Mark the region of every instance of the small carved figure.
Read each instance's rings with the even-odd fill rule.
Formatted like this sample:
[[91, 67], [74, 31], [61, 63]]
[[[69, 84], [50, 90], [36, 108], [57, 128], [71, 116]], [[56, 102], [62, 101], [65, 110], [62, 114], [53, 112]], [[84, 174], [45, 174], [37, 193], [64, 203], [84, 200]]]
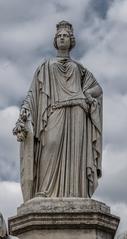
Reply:
[[5, 221], [1, 212], [0, 213], [0, 239], [6, 239], [8, 235]]
[[0, 213], [0, 239], [19, 239], [16, 237], [14, 237], [8, 234], [8, 233], [5, 221], [1, 212]]

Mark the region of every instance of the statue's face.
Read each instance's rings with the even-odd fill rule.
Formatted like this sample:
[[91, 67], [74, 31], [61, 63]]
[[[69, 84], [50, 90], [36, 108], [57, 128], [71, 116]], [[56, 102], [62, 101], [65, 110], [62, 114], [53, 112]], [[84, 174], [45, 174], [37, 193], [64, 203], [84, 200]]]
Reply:
[[65, 30], [61, 30], [57, 35], [57, 45], [58, 49], [65, 50], [69, 50], [70, 46], [70, 37], [69, 33]]

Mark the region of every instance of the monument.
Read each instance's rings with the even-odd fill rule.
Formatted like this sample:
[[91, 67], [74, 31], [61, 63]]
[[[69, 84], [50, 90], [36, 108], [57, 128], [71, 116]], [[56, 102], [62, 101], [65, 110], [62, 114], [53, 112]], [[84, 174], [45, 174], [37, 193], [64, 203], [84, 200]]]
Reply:
[[90, 72], [78, 62], [74, 60], [70, 57], [70, 51], [75, 45], [75, 39], [72, 25], [66, 21], [62, 21], [57, 24], [57, 30], [54, 39], [54, 45], [57, 50], [57, 57], [43, 61], [36, 71], [32, 83], [25, 99], [21, 107], [19, 118], [12, 133], [17, 136], [17, 140], [21, 142], [20, 153], [21, 185], [24, 202], [18, 209], [17, 216], [9, 219], [9, 228], [11, 233], [21, 238], [36, 238], [34, 239], [47, 238], [57, 239], [62, 236], [66, 239], [73, 238], [78, 238], [95, 239], [104, 238], [113, 239], [120, 219], [110, 214], [110, 209], [103, 203], [90, 199], [97, 187], [98, 181], [102, 174], [101, 162], [102, 160], [102, 89], [91, 72]]

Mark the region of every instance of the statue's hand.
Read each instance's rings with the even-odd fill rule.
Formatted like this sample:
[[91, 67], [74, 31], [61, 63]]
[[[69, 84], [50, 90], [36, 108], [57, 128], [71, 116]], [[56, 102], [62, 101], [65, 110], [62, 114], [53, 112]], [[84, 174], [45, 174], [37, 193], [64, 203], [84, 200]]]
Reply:
[[13, 130], [13, 135], [16, 135], [17, 137], [17, 141], [22, 142], [20, 141], [24, 141], [27, 135], [27, 130], [24, 123], [20, 118], [16, 123], [16, 125], [14, 129]]
[[29, 110], [23, 107], [22, 107], [20, 111], [20, 118], [25, 122], [26, 122], [30, 114]]
[[19, 131], [17, 134], [17, 141], [20, 142], [25, 141], [26, 135], [27, 134], [23, 131]]
[[95, 99], [95, 98], [92, 97], [90, 93], [86, 92], [85, 91], [86, 99], [86, 103], [87, 103], [91, 105]]

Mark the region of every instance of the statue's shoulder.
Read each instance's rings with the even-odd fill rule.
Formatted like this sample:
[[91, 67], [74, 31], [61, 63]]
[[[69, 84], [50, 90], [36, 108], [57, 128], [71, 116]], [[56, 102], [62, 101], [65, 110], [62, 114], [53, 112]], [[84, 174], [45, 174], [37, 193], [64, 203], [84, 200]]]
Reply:
[[34, 84], [42, 82], [41, 83], [45, 80], [44, 74], [44, 71], [48, 71], [49, 70], [49, 66], [50, 66], [52, 61], [54, 61], [50, 58], [43, 58], [40, 65], [38, 66], [34, 74], [33, 81]]
[[79, 62], [75, 60], [72, 61], [77, 65], [82, 76], [84, 76], [85, 73], [88, 72], [87, 68], [83, 66], [84, 65]]
[[46, 65], [49, 66], [50, 66], [57, 61], [55, 57], [51, 57], [53, 58], [43, 58], [41, 64], [38, 66], [37, 71], [38, 72], [40, 72]]
[[48, 62], [49, 66], [53, 65], [53, 64], [58, 62], [58, 58], [56, 57], [49, 57], [51, 58], [47, 59], [47, 64]]
[[36, 69], [34, 73], [34, 79], [36, 79], [41, 71], [41, 69], [42, 71], [45, 65], [48, 61], [48, 59], [44, 58], [43, 58], [40, 64]]
[[41, 62], [36, 71], [39, 72], [45, 65], [48, 61], [50, 59], [44, 58], [43, 58]]
[[91, 77], [93, 78], [94, 77], [92, 72], [91, 71], [86, 68], [88, 67], [83, 66], [83, 64], [75, 61], [77, 64], [79, 69], [82, 76]]

